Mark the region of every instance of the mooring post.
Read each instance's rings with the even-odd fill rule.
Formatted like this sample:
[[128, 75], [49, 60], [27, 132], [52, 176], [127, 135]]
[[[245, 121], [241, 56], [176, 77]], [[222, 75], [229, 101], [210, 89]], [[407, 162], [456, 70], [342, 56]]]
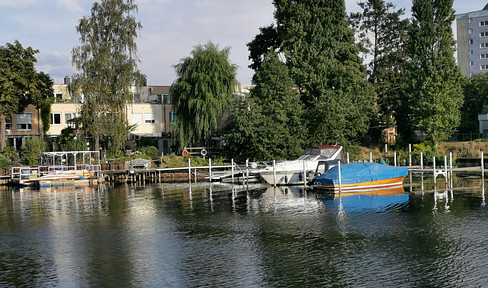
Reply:
[[396, 151], [394, 153], [394, 166], [396, 167], [397, 166], [397, 162]]
[[423, 169], [423, 152], [420, 152], [420, 165], [422, 171]]
[[412, 151], [411, 144], [409, 144], [409, 153], [408, 151], [409, 155], [409, 167], [412, 166]]
[[481, 173], [483, 181], [484, 181], [484, 154], [485, 153], [481, 152]]
[[191, 160], [189, 157], [188, 162], [188, 179], [191, 183]]
[[232, 184], [234, 184], [234, 160], [232, 157], [231, 162], [231, 174]]
[[246, 185], [250, 184], [249, 183], [249, 159], [246, 159], [246, 178], [245, 176], [246, 180]]
[[434, 184], [436, 184], [436, 176], [437, 178], [436, 171], [436, 160], [434, 155], [433, 160], [433, 170], [434, 180]]
[[306, 167], [306, 160], [303, 160], [303, 178], [302, 176], [304, 183], [303, 182], [304, 186], [305, 187], [307, 182]]
[[368, 162], [372, 163], [373, 161], [372, 151], [371, 153], [370, 151], [370, 161]]
[[341, 194], [342, 187], [340, 186], [342, 186], [341, 175], [341, 164], [339, 160], [338, 163], [338, 174], [339, 190], [339, 194]]
[[212, 181], [212, 162], [210, 157], [209, 159], [209, 179], [211, 183]]
[[387, 143], [385, 143], [385, 149], [384, 147], [385, 156], [385, 160], [387, 158], [388, 148], [387, 147]]
[[444, 169], [445, 175], [445, 181], [447, 185], [448, 182], [448, 170], [447, 161], [447, 157], [445, 154], [444, 159], [444, 163], [445, 171]]
[[346, 163], [350, 163], [349, 152], [347, 152], [346, 155]]
[[275, 160], [273, 160], [273, 184], [275, 188], [276, 186], [276, 177]]

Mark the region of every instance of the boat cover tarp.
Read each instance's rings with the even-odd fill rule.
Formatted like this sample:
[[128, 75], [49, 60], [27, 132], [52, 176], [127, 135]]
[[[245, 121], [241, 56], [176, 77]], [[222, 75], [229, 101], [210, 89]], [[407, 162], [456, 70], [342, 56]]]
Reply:
[[[341, 165], [341, 184], [354, 184], [400, 177], [405, 177], [408, 173], [408, 167], [396, 167], [384, 164], [364, 162], [357, 163], [354, 163]], [[339, 183], [338, 166], [335, 166], [317, 178], [316, 181], [318, 183], [338, 185]]]

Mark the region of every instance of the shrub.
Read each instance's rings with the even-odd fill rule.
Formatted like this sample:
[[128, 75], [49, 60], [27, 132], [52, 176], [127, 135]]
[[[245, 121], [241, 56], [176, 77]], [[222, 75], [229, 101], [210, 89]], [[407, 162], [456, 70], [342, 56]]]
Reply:
[[152, 159], [157, 159], [159, 156], [159, 151], [156, 147], [152, 146], [149, 146], [145, 147], [141, 147], [139, 151], [148, 156]]
[[9, 170], [11, 165], [10, 166], [10, 161], [5, 155], [1, 154], [0, 155], [0, 175], [4, 173]]
[[24, 158], [27, 165], [34, 166], [39, 165], [39, 158], [41, 153], [45, 151], [46, 151], [45, 142], [37, 136], [32, 136], [34, 137], [27, 138], [25, 142], [25, 144], [22, 150], [22, 153]]
[[421, 143], [417, 144], [414, 144], [413, 147], [412, 156], [414, 163], [416, 163], [420, 164], [420, 152], [424, 153], [423, 154], [423, 159], [424, 165], [432, 165], [433, 163], [433, 159], [435, 156], [436, 160], [436, 165], [441, 164], [443, 164], [444, 159], [443, 156], [438, 153], [438, 151], [429, 145], [425, 143]]
[[87, 141], [81, 140], [68, 140], [63, 148], [64, 151], [86, 151], [87, 149]]

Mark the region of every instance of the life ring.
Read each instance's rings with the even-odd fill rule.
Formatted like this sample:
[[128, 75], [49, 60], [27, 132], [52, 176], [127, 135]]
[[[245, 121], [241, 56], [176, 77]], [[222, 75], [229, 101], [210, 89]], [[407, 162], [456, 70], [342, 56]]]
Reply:
[[207, 151], [204, 149], [201, 150], [201, 155], [204, 156], [208, 155], [207, 154]]
[[182, 152], [182, 156], [185, 157], [189, 155], [189, 152], [187, 150], [183, 150]]

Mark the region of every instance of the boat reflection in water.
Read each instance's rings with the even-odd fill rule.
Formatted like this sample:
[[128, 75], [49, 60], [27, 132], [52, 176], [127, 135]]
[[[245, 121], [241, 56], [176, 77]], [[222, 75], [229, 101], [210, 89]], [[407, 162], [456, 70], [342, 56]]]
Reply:
[[410, 196], [405, 192], [403, 187], [396, 187], [396, 188], [371, 191], [346, 193], [324, 194], [317, 194], [327, 208], [343, 210], [346, 212], [351, 211], [357, 211], [374, 209], [382, 211], [401, 207], [407, 204]]

